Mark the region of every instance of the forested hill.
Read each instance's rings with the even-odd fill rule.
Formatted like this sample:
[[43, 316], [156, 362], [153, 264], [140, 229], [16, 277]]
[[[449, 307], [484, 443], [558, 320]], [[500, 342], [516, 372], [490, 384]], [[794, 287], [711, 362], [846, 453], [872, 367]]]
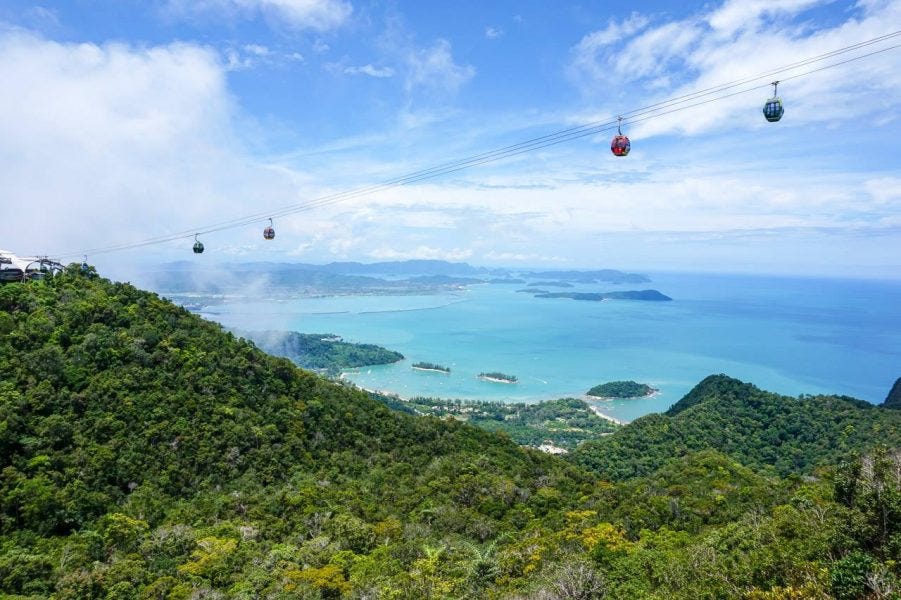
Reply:
[[715, 449], [749, 466], [782, 475], [811, 472], [815, 466], [839, 463], [850, 451], [864, 452], [879, 444], [901, 447], [901, 413], [851, 398], [832, 396], [811, 396], [797, 399], [763, 391], [750, 384], [722, 375], [707, 377], [664, 414], [653, 414], [640, 418], [612, 435], [583, 444], [572, 457], [574, 461], [606, 477], [621, 479], [652, 472], [674, 457], [698, 450]]
[[[686, 435], [679, 420], [719, 403], [714, 380], [698, 402], [665, 419], [669, 426], [647, 430], [644, 419], [622, 429], [641, 437], [635, 455], [626, 454], [620, 433], [609, 452], [631, 465], [646, 455], [661, 468], [631, 468], [648, 474], [612, 484], [563, 459], [520, 448], [505, 437], [461, 423], [394, 412], [364, 394], [298, 369], [159, 297], [73, 268], [51, 279], [0, 286], [0, 598], [12, 600], [191, 600], [195, 599], [284, 600], [497, 598], [508, 600], [745, 598], [749, 600], [808, 598], [846, 600], [889, 597], [899, 586], [897, 557], [901, 551], [901, 459], [893, 449], [879, 448], [802, 479], [761, 473], [718, 451], [674, 452], [674, 434]], [[755, 419], [753, 407], [740, 420], [709, 418], [708, 444]], [[834, 400], [861, 414], [900, 413]], [[870, 440], [895, 440], [897, 427]]]
[[[0, 591], [49, 594], [57, 585], [71, 591], [59, 597], [81, 598], [80, 586], [103, 588], [105, 580], [121, 581], [119, 598], [137, 597], [135, 590], [156, 584], [159, 598], [177, 589], [227, 589], [243, 580], [262, 589], [303, 588], [316, 577], [321, 590], [343, 589], [351, 572], [335, 567], [319, 572], [339, 550], [365, 556], [391, 541], [406, 540], [377, 570], [398, 576], [398, 586], [413, 585], [405, 574], [426, 544], [450, 534], [478, 543], [518, 528], [533, 518], [559, 513], [589, 479], [567, 463], [539, 452], [526, 452], [506, 438], [455, 422], [397, 414], [365, 395], [296, 368], [286, 359], [271, 357], [212, 324], [150, 293], [100, 279], [90, 279], [72, 270], [47, 281], [0, 286], [0, 535]], [[145, 558], [129, 559], [128, 574], [109, 574], [112, 562], [140, 549]], [[422, 515], [413, 529], [410, 515]]]

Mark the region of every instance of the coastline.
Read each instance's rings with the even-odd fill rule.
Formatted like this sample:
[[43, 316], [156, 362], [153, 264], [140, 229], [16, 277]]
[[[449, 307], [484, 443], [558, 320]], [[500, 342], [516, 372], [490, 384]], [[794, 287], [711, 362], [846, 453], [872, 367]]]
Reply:
[[[628, 424], [628, 422], [609, 415], [603, 412], [598, 408], [589, 402], [586, 402], [590, 410], [599, 417], [620, 426]], [[407, 402], [411, 401], [413, 397], [405, 397], [395, 392], [384, 390], [371, 389], [354, 385], [363, 391], [389, 396], [395, 397], [402, 401]], [[549, 398], [533, 401], [539, 402], [558, 399], [562, 397], [577, 397], [575, 396], [554, 396]], [[513, 404], [520, 403], [528, 404], [532, 402], [518, 401], [508, 402]], [[343, 378], [343, 372], [340, 377]], [[476, 400], [468, 400], [471, 401], [478, 401]], [[467, 399], [462, 400], [467, 401]]]
[[606, 420], [618, 425], [625, 425], [628, 423], [626, 422], [601, 412], [598, 408], [594, 406], [589, 403], [588, 405], [590, 409], [599, 417]]

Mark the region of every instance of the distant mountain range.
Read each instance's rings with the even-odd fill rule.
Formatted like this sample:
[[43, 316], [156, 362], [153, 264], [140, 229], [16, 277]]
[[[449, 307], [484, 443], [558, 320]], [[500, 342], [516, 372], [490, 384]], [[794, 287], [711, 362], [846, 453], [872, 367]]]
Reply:
[[364, 264], [357, 262], [336, 262], [320, 265], [305, 263], [265, 262], [227, 263], [214, 264], [185, 261], [168, 263], [148, 273], [148, 284], [167, 293], [231, 294], [241, 292], [247, 295], [297, 293], [308, 295], [359, 293], [375, 294], [420, 293], [433, 293], [475, 284], [499, 284], [524, 283], [528, 280], [535, 280], [531, 285], [570, 287], [577, 283], [644, 283], [651, 280], [646, 276], [609, 269], [598, 270], [524, 271], [510, 269], [479, 267], [465, 263], [436, 260], [407, 260]]

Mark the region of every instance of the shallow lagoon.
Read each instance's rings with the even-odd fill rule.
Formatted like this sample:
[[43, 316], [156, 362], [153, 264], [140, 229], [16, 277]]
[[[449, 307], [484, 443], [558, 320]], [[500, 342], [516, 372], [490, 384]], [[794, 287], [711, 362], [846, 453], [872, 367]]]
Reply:
[[[666, 409], [706, 375], [722, 372], [783, 394], [838, 393], [880, 403], [901, 371], [901, 282], [890, 282], [670, 274], [652, 274], [653, 283], [641, 285], [583, 284], [566, 291], [603, 291], [654, 288], [674, 298], [674, 302], [612, 301], [595, 302], [537, 298], [517, 291], [523, 284], [487, 284], [448, 294], [420, 296], [354, 296], [231, 303], [213, 307], [204, 315], [230, 327], [341, 334], [347, 341], [375, 343], [403, 353], [408, 359], [392, 365], [365, 368], [346, 376], [361, 387], [395, 392], [405, 397], [416, 395], [507, 401], [529, 401], [566, 396], [580, 397], [592, 386], [608, 380], [633, 379], [661, 389], [655, 397], [595, 403], [606, 413], [625, 420]], [[519, 382], [511, 385], [478, 380], [481, 371], [500, 371], [518, 376]], [[420, 360], [450, 366], [450, 375], [411, 369], [411, 364]]]

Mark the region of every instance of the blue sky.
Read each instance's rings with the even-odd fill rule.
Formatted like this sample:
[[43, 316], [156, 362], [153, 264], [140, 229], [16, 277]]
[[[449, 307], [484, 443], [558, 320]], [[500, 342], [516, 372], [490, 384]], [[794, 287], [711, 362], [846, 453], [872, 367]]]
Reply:
[[[737, 0], [706, 2], [357, 2], [353, 0], [101, 0], [41, 3], [7, 0], [0, 5], [0, 104], [0, 203], [5, 213], [24, 216], [0, 225], [0, 246], [23, 253], [55, 253], [154, 237], [362, 186], [593, 120], [603, 120], [644, 105], [761, 72], [894, 31], [901, 22], [901, 1]], [[782, 84], [787, 113], [780, 124], [767, 124], [759, 112], [768, 90], [756, 91], [626, 127], [634, 149], [624, 160], [610, 155], [608, 132], [454, 174], [278, 219], [276, 242], [263, 242], [260, 224], [203, 236], [209, 250], [202, 260], [367, 261], [430, 257], [509, 266], [595, 267], [901, 278], [901, 53], [898, 49]], [[190, 241], [182, 241], [91, 259], [99, 264], [189, 258]], [[894, 45], [900, 37], [841, 58]]]

